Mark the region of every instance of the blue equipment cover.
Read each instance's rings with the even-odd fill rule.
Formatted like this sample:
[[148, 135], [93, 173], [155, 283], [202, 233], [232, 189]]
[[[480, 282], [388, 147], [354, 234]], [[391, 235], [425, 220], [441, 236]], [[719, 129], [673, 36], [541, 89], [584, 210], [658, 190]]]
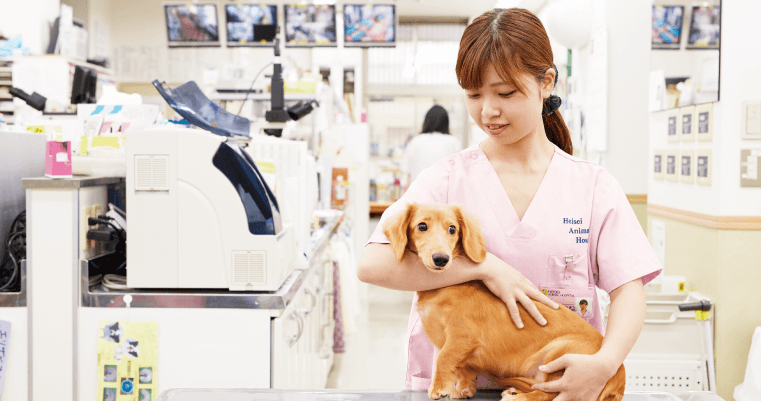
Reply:
[[230, 113], [221, 108], [206, 97], [194, 81], [190, 81], [173, 89], [169, 87], [164, 87], [158, 80], [154, 80], [153, 84], [161, 95], [175, 111], [193, 125], [216, 134], [229, 137], [236, 136], [250, 137], [250, 120]]

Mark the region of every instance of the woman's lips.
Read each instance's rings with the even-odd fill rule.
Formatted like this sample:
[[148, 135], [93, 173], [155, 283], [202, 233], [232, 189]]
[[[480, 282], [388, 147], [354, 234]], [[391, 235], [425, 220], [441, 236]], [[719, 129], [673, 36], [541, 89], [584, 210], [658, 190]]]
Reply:
[[497, 135], [501, 133], [509, 124], [499, 125], [493, 125], [489, 124], [491, 125], [485, 125], [488, 131], [491, 135]]

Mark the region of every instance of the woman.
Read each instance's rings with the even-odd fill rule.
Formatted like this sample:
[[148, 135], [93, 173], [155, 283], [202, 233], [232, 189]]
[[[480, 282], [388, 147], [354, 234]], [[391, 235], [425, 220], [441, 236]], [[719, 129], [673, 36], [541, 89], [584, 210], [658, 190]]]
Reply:
[[449, 121], [447, 111], [442, 107], [438, 105], [434, 105], [427, 113], [425, 117], [421, 134], [416, 136], [407, 144], [401, 166], [401, 170], [410, 175], [410, 182], [413, 182], [423, 170], [429, 167], [442, 158], [462, 150], [461, 142], [455, 137], [449, 134]]
[[[554, 307], [566, 299], [585, 298], [591, 300], [592, 318], [588, 322], [605, 336], [601, 350], [593, 355], [567, 355], [538, 368], [545, 373], [566, 369], [561, 379], [533, 386], [538, 390], [560, 393], [556, 400], [595, 400], [630, 351], [643, 327], [645, 308], [643, 285], [659, 274], [661, 268], [618, 182], [600, 166], [570, 156], [572, 150], [569, 132], [557, 110], [561, 101], [551, 94], [557, 77], [548, 36], [537, 17], [523, 9], [496, 9], [479, 16], [466, 29], [461, 40], [456, 69], [459, 84], [465, 90], [468, 113], [488, 137], [477, 145], [442, 159], [420, 176], [403, 197], [386, 211], [363, 252], [358, 267], [359, 280], [393, 289], [412, 291], [439, 288], [473, 280], [482, 280], [494, 294], [503, 300], [517, 328], [522, 328], [517, 302], [541, 325], [547, 324], [530, 298]], [[439, 274], [429, 272], [411, 253], [398, 263], [381, 229], [386, 219], [413, 202], [459, 203], [479, 218], [488, 251], [486, 259], [478, 265], [462, 257], [451, 262], [453, 267]], [[409, 324], [407, 388], [428, 389], [436, 351], [423, 332], [414, 301]], [[606, 329], [594, 291], [596, 286], [610, 293], [611, 303]]]

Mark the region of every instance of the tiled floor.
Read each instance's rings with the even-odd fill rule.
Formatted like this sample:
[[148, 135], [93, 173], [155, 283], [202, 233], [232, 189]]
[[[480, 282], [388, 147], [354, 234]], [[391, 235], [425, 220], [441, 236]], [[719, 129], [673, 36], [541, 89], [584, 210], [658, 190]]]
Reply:
[[[366, 294], [360, 306], [360, 315], [357, 319], [357, 332], [345, 335], [345, 353], [335, 355], [334, 365], [327, 382], [327, 387], [337, 389], [403, 389], [406, 366], [406, 332], [413, 293], [392, 290], [360, 283], [359, 290]], [[370, 221], [371, 233], [377, 223], [377, 218]]]

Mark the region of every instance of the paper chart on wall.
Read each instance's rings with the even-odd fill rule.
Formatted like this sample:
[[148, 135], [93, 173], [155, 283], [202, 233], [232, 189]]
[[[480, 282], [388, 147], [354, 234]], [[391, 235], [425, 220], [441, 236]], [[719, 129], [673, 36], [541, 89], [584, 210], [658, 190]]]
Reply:
[[6, 364], [8, 356], [9, 343], [11, 324], [10, 322], [0, 320], [0, 395], [2, 395], [2, 391], [4, 379], [6, 372]]
[[118, 322], [99, 322], [98, 333], [98, 385], [96, 401], [151, 401], [158, 397], [157, 368], [158, 322]]

